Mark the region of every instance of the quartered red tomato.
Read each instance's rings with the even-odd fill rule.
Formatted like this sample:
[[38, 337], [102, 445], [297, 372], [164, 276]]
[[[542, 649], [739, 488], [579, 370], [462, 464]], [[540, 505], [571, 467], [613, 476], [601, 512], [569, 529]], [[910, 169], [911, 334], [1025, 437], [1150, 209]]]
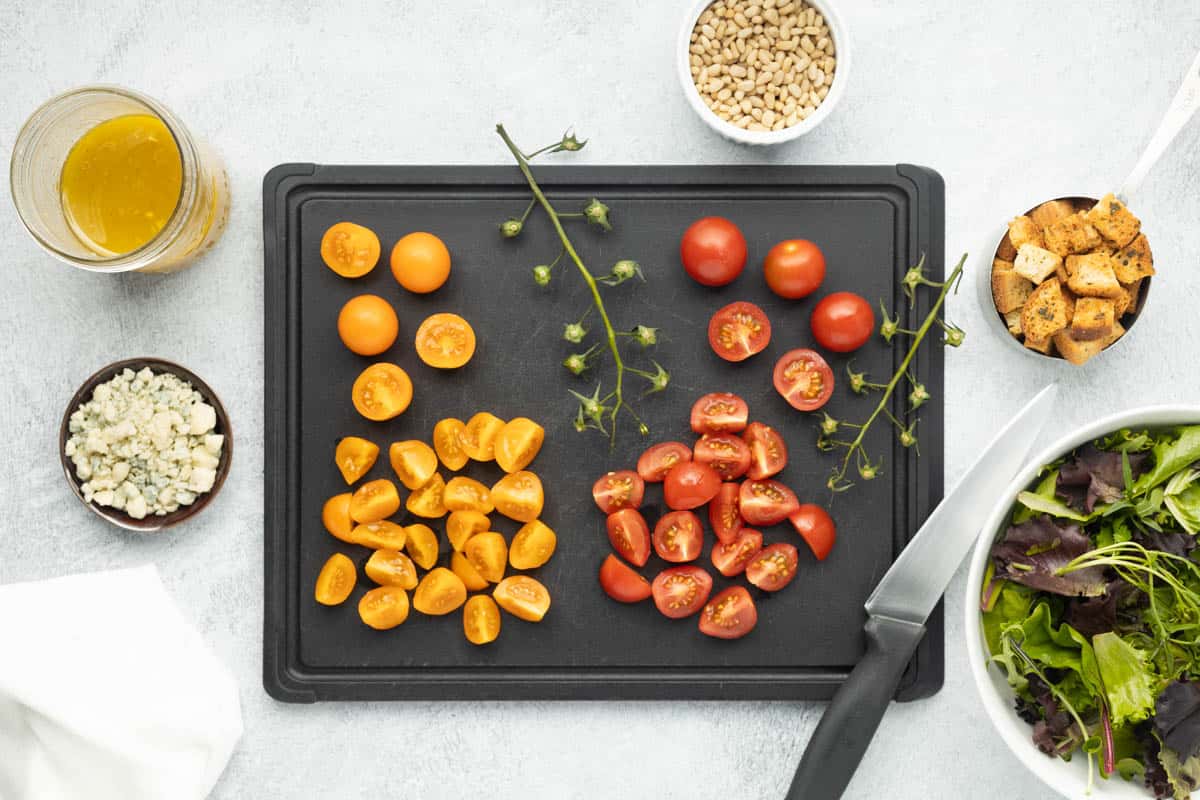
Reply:
[[718, 493], [710, 502], [708, 507], [710, 524], [718, 540], [723, 543], [731, 542], [737, 537], [742, 525], [742, 519], [739, 512], [739, 483], [722, 483]]
[[651, 546], [649, 528], [645, 520], [637, 510], [630, 508], [625, 508], [610, 514], [605, 522], [611, 546], [625, 559], [636, 566], [644, 566], [649, 558]]
[[762, 548], [763, 537], [759, 531], [747, 528], [742, 528], [735, 538], [728, 543], [718, 543], [714, 545], [711, 554], [711, 558], [714, 565], [722, 574], [728, 577], [733, 577], [744, 572], [747, 566]]
[[840, 353], [849, 352], [862, 346], [870, 338], [875, 326], [875, 316], [870, 304], [860, 295], [844, 291], [831, 294], [822, 299], [812, 311], [811, 325], [814, 336], [820, 345], [828, 350]]
[[681, 442], [670, 441], [652, 445], [642, 454], [637, 463], [637, 473], [646, 482], [651, 483], [662, 482], [670, 469], [680, 462], [691, 460], [693, 451]]
[[826, 404], [833, 392], [835, 382], [832, 371], [825, 360], [815, 351], [804, 348], [798, 348], [790, 351], [779, 359], [774, 369], [773, 380], [775, 389], [792, 407], [802, 411], [812, 411], [820, 408]]
[[750, 423], [741, 436], [749, 448], [751, 459], [746, 475], [751, 479], [758, 480], [768, 478], [782, 471], [786, 465], [788, 457], [786, 445], [781, 435], [774, 428], [756, 421]]
[[703, 607], [709, 596], [713, 583], [712, 577], [703, 569], [693, 566], [679, 566], [663, 570], [654, 580], [652, 584], [653, 599], [660, 612], [672, 619], [684, 618], [697, 612]]
[[638, 603], [651, 595], [651, 585], [644, 577], [628, 566], [615, 556], [610, 554], [603, 563], [599, 573], [599, 580], [604, 591], [613, 599], [623, 603]]
[[832, 549], [836, 539], [836, 527], [830, 515], [821, 507], [813, 504], [802, 504], [788, 518], [794, 528], [804, 539], [818, 560], [824, 560]]
[[798, 562], [798, 552], [793, 545], [785, 543], [775, 543], [764, 548], [752, 558], [746, 567], [746, 576], [751, 584], [765, 591], [774, 592], [783, 588], [792, 581], [796, 574]]
[[703, 546], [703, 528], [700, 520], [692, 511], [675, 511], [665, 514], [655, 525], [652, 542], [655, 551], [663, 560], [676, 563], [693, 561], [699, 556]]
[[795, 495], [788, 487], [776, 481], [768, 479], [759, 481], [749, 479], [741, 484], [739, 495], [739, 509], [743, 520], [752, 525], [771, 526], [786, 519], [799, 508], [799, 502]]
[[751, 450], [746, 441], [734, 434], [704, 434], [695, 445], [693, 456], [694, 461], [711, 467], [723, 481], [730, 481], [742, 477], [751, 465]]
[[724, 639], [735, 639], [744, 636], [754, 628], [757, 622], [757, 610], [749, 593], [743, 586], [734, 586], [723, 591], [709, 601], [700, 614], [699, 629], [703, 634]]
[[638, 474], [630, 470], [621, 470], [603, 475], [593, 484], [593, 497], [597, 505], [604, 514], [611, 514], [623, 508], [640, 508], [644, 493], [644, 482]]
[[745, 428], [748, 418], [748, 406], [743, 399], [733, 393], [710, 393], [699, 398], [692, 407], [690, 419], [691, 429], [698, 434], [732, 432], [740, 432]]
[[705, 504], [718, 494], [721, 484], [720, 478], [713, 469], [703, 464], [690, 461], [676, 465], [667, 475], [664, 481], [664, 498], [668, 506], [674, 510], [689, 510]]
[[743, 301], [737, 301], [721, 308], [711, 317], [708, 329], [708, 339], [710, 346], [719, 357], [727, 361], [740, 362], [760, 352], [767, 347], [771, 338], [771, 325], [765, 312], [755, 304]]

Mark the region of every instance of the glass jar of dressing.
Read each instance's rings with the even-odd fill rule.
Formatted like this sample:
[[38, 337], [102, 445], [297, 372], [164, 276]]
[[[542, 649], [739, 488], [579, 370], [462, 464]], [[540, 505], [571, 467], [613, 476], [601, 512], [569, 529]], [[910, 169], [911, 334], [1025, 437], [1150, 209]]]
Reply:
[[34, 112], [17, 136], [10, 167], [11, 192], [20, 218], [37, 242], [48, 252], [71, 265], [94, 272], [171, 272], [181, 269], [214, 244], [223, 232], [228, 216], [229, 185], [222, 161], [201, 141], [190, 134], [177, 117], [155, 100], [115, 86], [82, 87], [53, 98]]

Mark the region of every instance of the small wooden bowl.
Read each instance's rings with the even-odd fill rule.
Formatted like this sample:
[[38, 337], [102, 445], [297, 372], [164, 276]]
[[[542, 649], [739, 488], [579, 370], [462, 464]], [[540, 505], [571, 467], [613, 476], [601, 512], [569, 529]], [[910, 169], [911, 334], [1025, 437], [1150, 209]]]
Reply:
[[[59, 453], [64, 472], [74, 494], [93, 512], [117, 527], [139, 533], [151, 533], [175, 526], [206, 508], [221, 489], [231, 466], [233, 447], [232, 430], [226, 410], [213, 390], [195, 374], [181, 365], [159, 358], [131, 358], [109, 364], [90, 376], [72, 397], [62, 418], [59, 439]], [[139, 520], [131, 517], [122, 510], [98, 505], [85, 500], [81, 489], [82, 481], [76, 476], [73, 463], [64, 450], [70, 437], [69, 424], [70, 416], [91, 398], [97, 386], [110, 380], [127, 368], [136, 372], [147, 367], [156, 374], [171, 373], [188, 382], [216, 412], [215, 432], [225, 437], [214, 483], [211, 490], [198, 496], [194, 503], [161, 516], [151, 515]]]

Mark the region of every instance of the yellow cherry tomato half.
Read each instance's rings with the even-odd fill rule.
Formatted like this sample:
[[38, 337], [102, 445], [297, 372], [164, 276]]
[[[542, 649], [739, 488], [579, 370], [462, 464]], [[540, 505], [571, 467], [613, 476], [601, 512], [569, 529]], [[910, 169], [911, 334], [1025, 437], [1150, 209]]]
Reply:
[[440, 549], [436, 533], [429, 526], [418, 523], [406, 527], [406, 534], [407, 538], [405, 548], [408, 554], [417, 565], [424, 569], [430, 569], [436, 564]]
[[339, 336], [346, 347], [357, 355], [372, 356], [385, 352], [394, 344], [399, 332], [399, 320], [393, 307], [384, 299], [375, 295], [364, 294], [352, 298], [344, 304], [338, 316], [337, 327]]
[[508, 555], [507, 544], [502, 534], [494, 531], [489, 531], [476, 534], [469, 539], [463, 550], [463, 554], [480, 575], [491, 583], [497, 583], [503, 579]]
[[381, 252], [381, 246], [377, 235], [369, 228], [349, 222], [340, 222], [331, 226], [323, 235], [320, 247], [321, 256], [326, 266], [342, 277], [357, 278], [369, 273], [378, 263]]
[[468, 591], [479, 591], [487, 588], [488, 582], [462, 553], [454, 552], [451, 556], [451, 569], [463, 582]]
[[400, 508], [400, 499], [396, 488], [392, 481], [385, 479], [377, 479], [363, 484], [353, 495], [350, 506], [350, 517], [358, 523], [377, 522], [393, 515]]
[[406, 555], [393, 548], [380, 548], [373, 553], [365, 565], [364, 570], [369, 578], [379, 585], [396, 586], [408, 590], [415, 589], [418, 583], [417, 570], [412, 560]]
[[352, 398], [355, 409], [364, 417], [373, 421], [386, 421], [403, 413], [412, 404], [413, 388], [410, 378], [404, 370], [395, 364], [381, 362], [367, 367], [354, 382], [352, 390]]
[[461, 442], [464, 452], [473, 460], [484, 462], [493, 460], [495, 456], [495, 442], [498, 435], [505, 425], [504, 421], [489, 412], [478, 412], [466, 424], [461, 437]]
[[454, 551], [458, 552], [463, 550], [467, 542], [474, 534], [490, 530], [490, 521], [487, 515], [477, 511], [465, 510], [467, 511], [452, 511], [446, 521], [446, 529], [447, 537]]
[[347, 436], [340, 440], [335, 449], [335, 463], [347, 485], [354, 483], [369, 471], [377, 459], [379, 451], [379, 447], [369, 440], [354, 436]]
[[522, 570], [535, 569], [547, 563], [555, 552], [557, 541], [556, 533], [541, 521], [536, 519], [523, 525], [514, 536], [509, 551], [509, 562], [515, 569]]
[[462, 367], [471, 360], [476, 347], [476, 338], [472, 327], [465, 319], [453, 313], [438, 313], [430, 316], [421, 323], [416, 334], [415, 343], [416, 352], [423, 362], [429, 366], [441, 369], [452, 369]]
[[469, 457], [463, 447], [463, 437], [465, 430], [465, 425], [461, 420], [454, 418], [447, 418], [439, 421], [435, 426], [433, 432], [433, 445], [438, 457], [446, 468], [452, 471], [460, 470], [467, 464]]
[[351, 538], [355, 544], [374, 549], [386, 548], [399, 550], [405, 546], [407, 535], [406, 528], [388, 520], [358, 524], [352, 532]]
[[507, 422], [497, 435], [494, 448], [495, 459], [498, 465], [507, 473], [515, 472], [528, 466], [537, 455], [544, 441], [545, 433], [544, 428], [530, 419], [523, 417], [517, 417]]
[[315, 600], [322, 605], [332, 606], [341, 604], [348, 598], [356, 583], [356, 570], [353, 562], [346, 555], [339, 553], [334, 553], [324, 564], [318, 575], [314, 592]]
[[424, 485], [411, 493], [406, 502], [406, 509], [416, 516], [429, 519], [436, 519], [446, 515], [447, 511], [444, 502], [445, 483], [440, 473], [434, 473], [433, 477]]
[[390, 263], [393, 276], [401, 286], [414, 293], [426, 293], [433, 292], [444, 284], [450, 274], [451, 264], [450, 253], [440, 238], [428, 232], [415, 232], [402, 237], [393, 247], [390, 257]]
[[531, 622], [540, 622], [548, 611], [551, 601], [549, 593], [545, 586], [533, 578], [521, 575], [507, 577], [497, 585], [493, 592], [493, 598], [501, 608], [520, 619]]
[[457, 476], [447, 482], [444, 493], [444, 506], [450, 511], [475, 511], [485, 514], [491, 513], [493, 509], [489, 488], [480, 482], [471, 478], [461, 476]]
[[531, 522], [540, 516], [544, 503], [544, 493], [542, 484], [537, 475], [529, 471], [522, 470], [502, 477], [492, 488], [491, 498], [496, 510], [505, 516], [521, 522]]
[[351, 503], [353, 495], [348, 492], [336, 495], [328, 499], [322, 508], [322, 522], [327, 531], [336, 538], [347, 542], [354, 543], [352, 536], [354, 524], [350, 514]]
[[494, 641], [499, 635], [501, 624], [501, 619], [499, 610], [494, 600], [486, 595], [477, 595], [468, 599], [464, 607], [463, 617], [464, 633], [468, 641], [476, 645], [483, 645]]
[[420, 440], [406, 440], [391, 444], [389, 451], [389, 458], [393, 468], [403, 485], [410, 490], [418, 489], [429, 481], [437, 470], [437, 457], [433, 449]]
[[422, 614], [437, 616], [448, 614], [462, 606], [466, 600], [467, 592], [463, 581], [449, 569], [438, 567], [427, 573], [421, 580], [413, 595], [413, 607]]
[[410, 605], [407, 593], [402, 587], [388, 585], [371, 589], [360, 599], [358, 609], [360, 617], [365, 624], [377, 630], [386, 630], [399, 626], [408, 618]]

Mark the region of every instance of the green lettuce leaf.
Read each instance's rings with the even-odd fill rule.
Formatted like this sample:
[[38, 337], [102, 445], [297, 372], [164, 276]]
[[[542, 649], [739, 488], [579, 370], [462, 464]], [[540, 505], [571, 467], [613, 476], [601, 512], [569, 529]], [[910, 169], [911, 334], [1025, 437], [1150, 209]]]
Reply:
[[1001, 652], [1001, 633], [1007, 625], [1023, 623], [1029, 615], [1035, 591], [1028, 587], [1008, 581], [1003, 581], [997, 592], [993, 606], [990, 610], [982, 614], [982, 626], [990, 653], [995, 656]]
[[1113, 725], [1142, 722], [1153, 713], [1155, 704], [1154, 686], [1155, 678], [1146, 661], [1144, 653], [1126, 642], [1112, 631], [1093, 636], [1092, 644]]
[[1153, 468], [1138, 478], [1134, 485], [1134, 494], [1142, 494], [1167, 481], [1174, 475], [1200, 460], [1200, 425], [1180, 428], [1174, 434], [1170, 432], [1160, 434], [1156, 443], [1151, 451], [1154, 463]]
[[[1103, 694], [1103, 683], [1093, 648], [1088, 639], [1066, 623], [1054, 627], [1049, 606], [1045, 601], [1039, 602], [1020, 626], [1019, 643], [1022, 650], [1033, 659], [1045, 667], [1071, 671], [1077, 675], [1079, 680], [1079, 691], [1069, 698], [1077, 710], [1083, 710], [1094, 706], [1097, 698]], [[1065, 680], [1059, 687], [1069, 685]]]
[[1092, 519], [1092, 515], [1083, 514], [1075, 510], [1056, 497], [1047, 498], [1038, 493], [1025, 491], [1020, 493], [1016, 498], [1019, 504], [1033, 513], [1039, 513], [1085, 523]]
[[1163, 501], [1170, 513], [1185, 531], [1194, 536], [1200, 532], [1200, 470], [1192, 468], [1175, 473], [1166, 484]]
[[[1060, 472], [1060, 468], [1050, 468], [1039, 483], [1032, 493], [1025, 492], [1021, 494], [1032, 494], [1048, 501], [1056, 500], [1057, 481]], [[1018, 525], [1031, 519], [1037, 512], [1028, 505], [1019, 503], [1013, 513], [1012, 524]]]
[[1159, 752], [1159, 760], [1165, 770], [1176, 800], [1190, 800], [1191, 792], [1200, 786], [1200, 754], [1189, 759], [1181, 762], [1178, 755], [1170, 747], [1162, 746]]

